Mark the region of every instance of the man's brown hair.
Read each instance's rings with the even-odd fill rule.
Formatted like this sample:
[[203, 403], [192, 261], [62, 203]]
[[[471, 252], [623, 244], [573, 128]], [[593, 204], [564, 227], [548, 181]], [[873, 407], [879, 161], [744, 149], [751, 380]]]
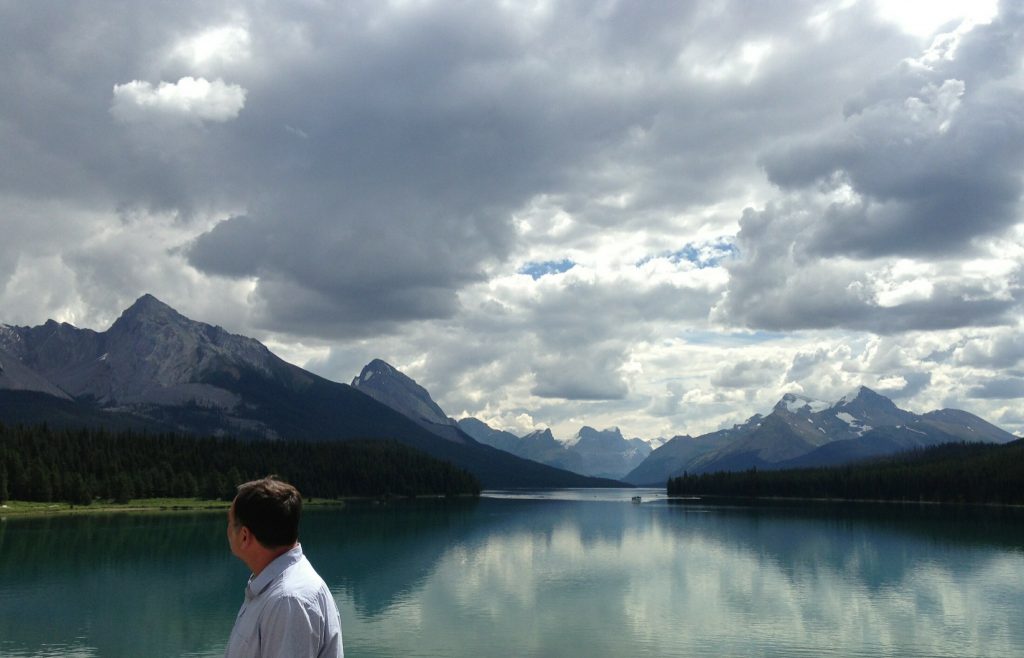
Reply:
[[298, 540], [298, 529], [302, 508], [302, 498], [295, 487], [272, 476], [244, 483], [238, 486], [234, 504], [234, 521], [236, 525], [248, 527], [260, 544], [268, 548], [279, 548], [293, 545]]

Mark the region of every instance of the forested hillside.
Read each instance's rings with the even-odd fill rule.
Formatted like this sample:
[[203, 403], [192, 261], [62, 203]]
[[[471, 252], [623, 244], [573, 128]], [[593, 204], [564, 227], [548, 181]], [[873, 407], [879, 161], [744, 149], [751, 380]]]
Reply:
[[1024, 439], [1003, 445], [968, 443], [953, 443], [902, 453], [898, 455], [841, 467], [777, 470], [752, 469], [739, 472], [722, 472], [694, 475], [685, 474], [669, 480], [667, 488], [670, 495], [704, 495], [758, 497], [777, 497], [981, 503], [1024, 504]]
[[479, 494], [480, 484], [471, 474], [397, 442], [381, 441], [321, 442], [285, 441], [243, 441], [225, 438], [200, 438], [170, 434], [149, 435], [130, 431], [111, 433], [101, 429], [55, 430], [45, 425], [30, 427], [0, 427], [0, 500], [59, 501], [86, 504], [97, 498], [124, 502], [133, 498], [166, 497], [232, 499], [237, 483], [274, 473], [295, 485], [307, 497], [444, 495]]

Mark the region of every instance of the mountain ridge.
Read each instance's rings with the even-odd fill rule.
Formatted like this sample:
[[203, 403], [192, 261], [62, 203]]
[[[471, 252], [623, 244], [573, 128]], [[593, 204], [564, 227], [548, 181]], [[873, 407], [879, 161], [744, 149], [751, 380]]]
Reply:
[[465, 418], [458, 421], [459, 426], [477, 440], [511, 452], [520, 456], [585, 475], [619, 479], [636, 467], [653, 450], [648, 443], [639, 438], [625, 439], [617, 427], [598, 430], [584, 425], [569, 441], [563, 442], [555, 439], [550, 429], [536, 430], [520, 437], [508, 432], [493, 429], [477, 418]]
[[380, 359], [373, 359], [352, 381], [352, 386], [403, 414], [434, 433], [456, 442], [475, 441], [506, 451], [523, 458], [583, 475], [617, 480], [635, 467], [650, 451], [650, 447], [640, 439], [625, 440], [617, 427], [600, 431], [585, 426], [567, 443], [558, 442], [548, 429], [535, 431], [521, 437], [494, 429], [475, 418], [456, 420], [450, 418], [432, 398], [429, 392], [397, 368]]
[[394, 438], [471, 470], [487, 486], [609, 486], [621, 478], [632, 484], [657, 484], [682, 472], [845, 463], [855, 459], [949, 441], [1007, 442], [1017, 437], [963, 410], [945, 409], [918, 414], [900, 409], [892, 400], [862, 385], [832, 404], [787, 392], [766, 416], [758, 414], [733, 427], [696, 437], [676, 436], [655, 449], [640, 439], [625, 439], [617, 427], [598, 430], [584, 425], [570, 441], [560, 442], [546, 429], [520, 437], [493, 429], [477, 419], [454, 420], [447, 416], [425, 388], [381, 359], [373, 359], [350, 385], [331, 381], [281, 360], [259, 341], [186, 317], [148, 293], [130, 306], [102, 333], [51, 320], [34, 327], [0, 325], [0, 412], [0, 421], [57, 418], [69, 424], [78, 418], [92, 426], [105, 420], [122, 426], [261, 439], [349, 440], [359, 438]]
[[29, 396], [0, 380], [0, 407], [20, 416], [20, 422], [44, 422], [57, 417], [64, 424], [118, 424], [200, 435], [227, 435], [250, 439], [295, 438], [314, 441], [367, 439], [399, 441], [470, 471], [487, 487], [610, 486], [616, 482], [585, 477], [520, 458], [465, 437], [457, 443], [435, 433], [349, 385], [330, 381], [284, 361], [255, 339], [229, 333], [222, 328], [190, 320], [151, 295], [144, 295], [122, 313], [105, 333], [50, 321], [36, 327], [1, 327], [0, 346], [9, 362], [13, 359], [71, 399], [38, 391]]
[[686, 473], [694, 474], [755, 468], [766, 469], [836, 465], [915, 448], [960, 441], [1006, 443], [1018, 438], [966, 411], [951, 409], [936, 410], [919, 415], [899, 408], [888, 398], [863, 385], [832, 404], [789, 393], [783, 396], [768, 416], [755, 415], [745, 423], [697, 437], [676, 437], [652, 452], [642, 464], [623, 478], [634, 485], [662, 485], [670, 478]]

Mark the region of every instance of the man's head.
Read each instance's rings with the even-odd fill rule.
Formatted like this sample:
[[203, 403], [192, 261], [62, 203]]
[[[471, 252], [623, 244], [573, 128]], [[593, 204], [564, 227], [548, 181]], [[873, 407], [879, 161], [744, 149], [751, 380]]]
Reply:
[[276, 553], [294, 546], [298, 538], [298, 528], [302, 506], [301, 496], [293, 486], [271, 477], [239, 484], [236, 496], [228, 513], [228, 537], [232, 552], [248, 563], [247, 557], [251, 550], [258, 554], [267, 551]]

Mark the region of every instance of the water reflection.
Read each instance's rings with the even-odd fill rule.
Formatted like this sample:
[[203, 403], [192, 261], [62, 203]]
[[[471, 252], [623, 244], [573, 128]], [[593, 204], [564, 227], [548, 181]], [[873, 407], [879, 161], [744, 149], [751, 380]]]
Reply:
[[[959, 655], [1016, 656], [1024, 652], [1024, 529], [1019, 511], [924, 507], [678, 505], [662, 499], [636, 506], [618, 498], [583, 500], [547, 496], [349, 506], [342, 510], [311, 510], [304, 521], [302, 544], [340, 603], [348, 656], [434, 656]], [[244, 587], [245, 571], [226, 551], [222, 514], [208, 515], [122, 516], [13, 520], [0, 524], [0, 655], [213, 656], [221, 654]]]
[[513, 646], [515, 655], [879, 655], [1021, 655], [1024, 632], [1018, 613], [1024, 600], [1024, 567], [1017, 521], [972, 511], [877, 508], [800, 510], [656, 506], [640, 508], [621, 504], [483, 500], [475, 523], [444, 553], [431, 573], [409, 596], [400, 597], [371, 616], [353, 614], [346, 642], [361, 655], [502, 655]]
[[8, 520], [0, 523], [0, 655], [180, 656], [224, 642], [234, 619], [204, 614], [211, 609], [229, 609], [237, 604], [246, 575], [243, 566], [234, 563], [225, 552], [223, 513], [179, 515], [106, 515]]

